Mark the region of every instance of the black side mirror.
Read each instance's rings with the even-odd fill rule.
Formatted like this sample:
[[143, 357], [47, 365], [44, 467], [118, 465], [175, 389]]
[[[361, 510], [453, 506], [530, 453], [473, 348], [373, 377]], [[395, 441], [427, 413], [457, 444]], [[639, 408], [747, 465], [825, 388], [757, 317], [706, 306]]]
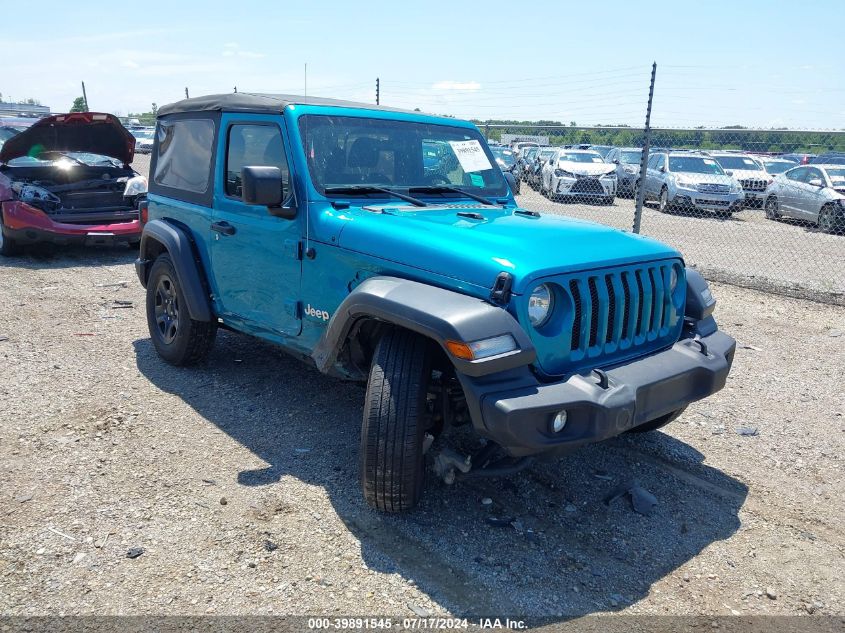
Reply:
[[621, 163], [620, 162], [619, 159], [613, 159], [612, 162], [617, 165]]
[[508, 172], [503, 172], [504, 177], [510, 188], [511, 192], [516, 192], [516, 180], [512, 172], [506, 171]]
[[291, 219], [296, 216], [296, 209], [293, 205], [283, 206], [285, 184], [281, 171], [278, 167], [264, 166], [244, 166], [242, 170], [241, 178], [242, 182], [242, 198], [244, 203], [267, 206], [270, 214], [280, 218]]

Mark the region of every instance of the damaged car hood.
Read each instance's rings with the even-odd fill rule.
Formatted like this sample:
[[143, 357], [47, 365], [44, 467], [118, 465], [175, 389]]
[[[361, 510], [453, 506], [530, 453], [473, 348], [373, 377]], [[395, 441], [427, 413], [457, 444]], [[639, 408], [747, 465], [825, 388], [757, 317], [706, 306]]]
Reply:
[[5, 142], [0, 150], [0, 163], [5, 163], [13, 159], [26, 156], [37, 158], [42, 152], [84, 152], [102, 155], [118, 159], [127, 165], [131, 163], [134, 156], [135, 138], [120, 122], [114, 115], [103, 113], [84, 112], [51, 116], [40, 120], [28, 128]]

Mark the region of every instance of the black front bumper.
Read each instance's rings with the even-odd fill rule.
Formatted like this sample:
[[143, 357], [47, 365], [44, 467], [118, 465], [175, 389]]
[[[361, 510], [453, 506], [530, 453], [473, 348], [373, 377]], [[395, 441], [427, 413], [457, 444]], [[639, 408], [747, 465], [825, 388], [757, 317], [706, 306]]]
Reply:
[[[608, 370], [604, 374], [576, 375], [564, 381], [548, 384], [537, 382], [527, 367], [513, 370], [506, 375], [481, 379], [461, 378], [477, 432], [501, 445], [513, 456], [567, 453], [580, 446], [609, 438], [682, 408], [692, 402], [709, 396], [724, 387], [733, 359], [736, 343], [729, 335], [716, 331], [708, 336], [682, 339], [668, 349]], [[567, 422], [562, 432], [554, 433], [551, 429], [552, 419], [562, 410], [567, 411]]]

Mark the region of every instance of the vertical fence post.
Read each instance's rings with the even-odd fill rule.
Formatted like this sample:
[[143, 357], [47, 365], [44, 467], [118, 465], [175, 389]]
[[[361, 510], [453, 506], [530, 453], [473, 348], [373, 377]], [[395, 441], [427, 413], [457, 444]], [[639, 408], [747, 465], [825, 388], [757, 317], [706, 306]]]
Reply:
[[380, 78], [376, 77], [376, 90], [375, 94], [376, 98], [376, 105], [380, 105]]
[[639, 177], [637, 182], [635, 208], [633, 223], [633, 232], [639, 234], [641, 227], [642, 208], [644, 203], [644, 190], [643, 183], [645, 182], [647, 161], [649, 157], [650, 141], [651, 132], [650, 123], [656, 73], [656, 62], [654, 62], [652, 68], [648, 101], [645, 123], [644, 136], [644, 143], [641, 160]]

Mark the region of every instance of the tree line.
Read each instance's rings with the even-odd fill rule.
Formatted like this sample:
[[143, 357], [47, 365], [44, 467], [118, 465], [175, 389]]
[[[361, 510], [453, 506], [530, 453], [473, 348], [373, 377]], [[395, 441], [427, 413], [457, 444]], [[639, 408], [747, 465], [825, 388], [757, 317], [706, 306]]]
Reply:
[[[654, 129], [651, 133], [650, 147], [660, 147], [713, 150], [726, 149], [754, 152], [780, 153], [797, 152], [818, 153], [828, 151], [845, 151], [845, 133], [838, 131], [823, 132], [782, 129], [760, 130], [737, 126], [731, 126], [718, 130], [709, 130], [702, 127], [690, 129]], [[490, 141], [499, 141], [503, 133], [548, 136], [551, 145], [589, 144], [625, 147], [642, 147], [645, 141], [644, 130], [627, 126], [609, 126], [579, 127], [574, 121], [564, 128], [547, 127], [544, 131], [543, 126], [562, 126], [561, 122], [547, 121], [519, 121], [493, 120], [487, 121], [473, 120]], [[506, 125], [507, 127], [486, 127], [489, 125]]]

